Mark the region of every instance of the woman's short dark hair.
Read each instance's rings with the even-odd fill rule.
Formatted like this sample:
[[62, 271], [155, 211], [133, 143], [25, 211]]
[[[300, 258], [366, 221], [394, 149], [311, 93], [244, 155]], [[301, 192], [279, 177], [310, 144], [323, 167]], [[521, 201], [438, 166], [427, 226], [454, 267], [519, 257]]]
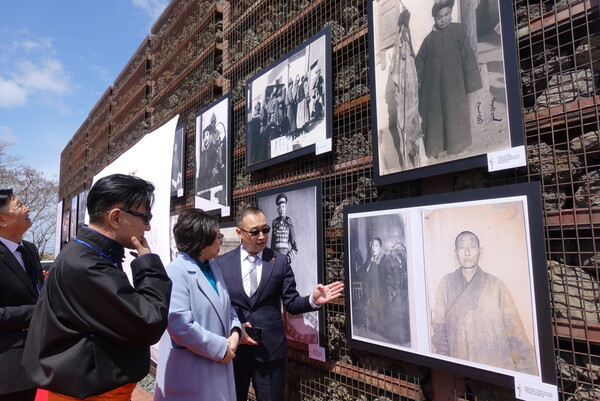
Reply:
[[178, 250], [187, 254], [192, 257], [196, 257], [200, 255], [202, 250], [214, 242], [217, 236], [219, 229], [218, 219], [199, 209], [190, 208], [182, 211], [173, 229], [173, 233]]
[[145, 204], [148, 212], [150, 211], [154, 200], [154, 190], [155, 188], [153, 184], [138, 177], [121, 174], [114, 174], [102, 178], [93, 185], [88, 195], [87, 202], [87, 208], [90, 219], [90, 223], [96, 223], [102, 220], [104, 214], [116, 206], [122, 205], [126, 210], [141, 204]]

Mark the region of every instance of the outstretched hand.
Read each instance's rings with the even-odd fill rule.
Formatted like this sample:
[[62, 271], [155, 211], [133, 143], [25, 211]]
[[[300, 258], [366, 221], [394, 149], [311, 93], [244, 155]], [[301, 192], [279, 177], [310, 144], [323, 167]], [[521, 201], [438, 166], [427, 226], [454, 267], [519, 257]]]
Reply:
[[316, 304], [321, 305], [329, 302], [341, 296], [343, 292], [344, 288], [344, 284], [340, 281], [336, 281], [327, 285], [318, 284], [314, 287], [312, 296]]

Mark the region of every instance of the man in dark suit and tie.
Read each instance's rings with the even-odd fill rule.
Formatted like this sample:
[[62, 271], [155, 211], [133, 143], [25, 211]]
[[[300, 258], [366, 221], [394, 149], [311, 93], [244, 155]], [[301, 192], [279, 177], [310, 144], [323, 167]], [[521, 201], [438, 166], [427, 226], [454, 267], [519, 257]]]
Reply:
[[[297, 291], [294, 274], [286, 256], [267, 248], [269, 228], [266, 217], [260, 209], [253, 207], [247, 207], [239, 212], [236, 218], [237, 227], [236, 232], [241, 241], [241, 246], [216, 259], [225, 280], [232, 303], [244, 328], [244, 332], [234, 360], [237, 401], [246, 401], [250, 382], [252, 382], [258, 401], [283, 401], [285, 375], [284, 371], [285, 365], [286, 347], [285, 330], [280, 308], [281, 302], [290, 314], [299, 314], [312, 311], [338, 297], [342, 294], [344, 286], [342, 282], [335, 282], [325, 286], [319, 283], [315, 286], [311, 295], [302, 297]], [[262, 328], [262, 336], [256, 340], [249, 336], [252, 329]]]
[[0, 401], [33, 401], [37, 392], [33, 384], [29, 381], [21, 364], [24, 345], [35, 304], [43, 281], [42, 276], [42, 270], [37, 249], [32, 243], [22, 240], [24, 233], [31, 227], [32, 223], [29, 217], [29, 208], [23, 204], [11, 189], [0, 189]]

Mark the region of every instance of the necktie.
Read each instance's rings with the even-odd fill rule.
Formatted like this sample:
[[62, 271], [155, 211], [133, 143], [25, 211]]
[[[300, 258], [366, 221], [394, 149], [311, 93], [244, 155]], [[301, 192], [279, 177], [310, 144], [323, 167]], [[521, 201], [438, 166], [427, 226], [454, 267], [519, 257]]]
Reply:
[[26, 251], [23, 245], [19, 245], [17, 248], [17, 251], [20, 252], [23, 262], [25, 269], [28, 275], [33, 286], [39, 294], [39, 287], [36, 276], [35, 272], [34, 272], [32, 264]]
[[255, 264], [257, 260], [257, 256], [248, 255], [247, 260], [252, 264], [251, 269], [249, 273], [250, 287], [249, 294], [247, 294], [251, 297], [256, 291], [258, 287], [258, 278], [256, 266]]

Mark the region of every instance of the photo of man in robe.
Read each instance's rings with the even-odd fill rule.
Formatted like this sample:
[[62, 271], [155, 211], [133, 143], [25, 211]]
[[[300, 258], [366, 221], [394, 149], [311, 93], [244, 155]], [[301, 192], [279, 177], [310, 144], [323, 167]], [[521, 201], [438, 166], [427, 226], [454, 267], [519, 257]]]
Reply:
[[[507, 83], [509, 79], [505, 73], [505, 52], [513, 53], [507, 41], [503, 43], [500, 3], [494, 0], [378, 0], [369, 2], [372, 12], [371, 68], [373, 73], [371, 100], [374, 107], [375, 125], [374, 145], [377, 175], [384, 176], [511, 148], [511, 134], [509, 129]], [[414, 174], [428, 175], [427, 169]]]
[[432, 330], [433, 334], [431, 340], [435, 353], [474, 362], [534, 375], [538, 373], [533, 346], [527, 336], [517, 307], [505, 283], [493, 275], [484, 271], [479, 265], [481, 250], [479, 239], [473, 232], [463, 231], [455, 238], [455, 253], [460, 265], [458, 269], [442, 278], [437, 289], [433, 314]]
[[452, 155], [461, 153], [472, 143], [468, 94], [482, 88], [482, 84], [477, 62], [464, 25], [460, 23], [453, 23], [451, 15], [455, 0], [441, 0], [433, 4], [432, 13], [435, 23], [431, 31], [422, 43], [415, 59], [419, 85], [419, 111], [421, 116], [427, 156], [436, 158], [443, 152]]

